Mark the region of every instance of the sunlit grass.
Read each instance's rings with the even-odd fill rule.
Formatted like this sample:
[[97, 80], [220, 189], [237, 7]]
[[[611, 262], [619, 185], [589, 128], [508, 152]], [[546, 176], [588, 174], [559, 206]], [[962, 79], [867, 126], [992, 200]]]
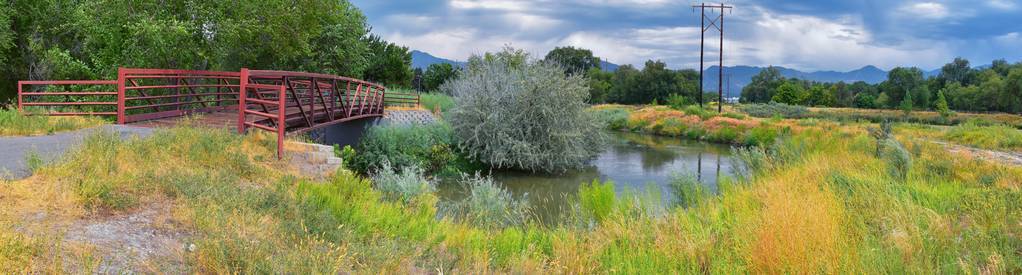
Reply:
[[57, 132], [74, 130], [96, 126], [107, 123], [100, 118], [92, 117], [75, 116], [69, 117], [55, 117], [38, 115], [34, 116], [22, 114], [16, 108], [4, 107], [0, 109], [0, 136], [22, 136], [45, 135], [52, 134]]
[[1008, 126], [997, 124], [984, 126], [974, 122], [969, 122], [952, 127], [945, 136], [946, 139], [958, 143], [986, 149], [1005, 150], [1018, 151], [1022, 150], [1022, 131]]
[[[32, 178], [0, 185], [0, 272], [65, 271], [71, 266], [91, 266], [87, 251], [60, 245], [58, 239], [25, 234], [13, 228], [58, 228], [62, 221], [100, 217], [108, 212], [129, 212], [151, 203], [171, 204], [172, 227], [193, 233], [198, 250], [185, 256], [187, 270], [202, 273], [619, 273], [624, 274], [757, 273], [1013, 273], [1022, 270], [1022, 169], [951, 153], [938, 144], [914, 141], [917, 132], [899, 125], [895, 135], [913, 162], [904, 176], [890, 174], [891, 162], [875, 156], [876, 141], [865, 133], [866, 124], [813, 123], [779, 120], [776, 124], [803, 128], [742, 158], [760, 162], [745, 179], [722, 181], [716, 196], [699, 192], [692, 202], [667, 209], [657, 208], [661, 195], [639, 191], [616, 194], [611, 184], [589, 183], [577, 193], [579, 217], [590, 217], [582, 227], [575, 223], [540, 225], [527, 221], [482, 227], [471, 221], [451, 217], [438, 219], [437, 196], [429, 192], [415, 192], [400, 200], [390, 199], [369, 180], [343, 169], [324, 182], [294, 176], [274, 157], [274, 139], [261, 135], [238, 136], [219, 130], [180, 128], [160, 131], [150, 138], [123, 141], [107, 133], [87, 139], [83, 147], [60, 162], [43, 165]], [[23, 219], [40, 211], [48, 213], [43, 222]], [[53, 257], [61, 250], [68, 258]]]

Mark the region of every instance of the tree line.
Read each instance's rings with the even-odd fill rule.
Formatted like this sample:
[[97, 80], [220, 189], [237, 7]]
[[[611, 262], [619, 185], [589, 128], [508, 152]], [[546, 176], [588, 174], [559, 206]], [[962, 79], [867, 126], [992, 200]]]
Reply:
[[0, 102], [16, 94], [16, 81], [30, 79], [115, 79], [117, 67], [127, 67], [234, 71], [244, 67], [255, 69], [304, 71], [349, 76], [389, 85], [410, 86], [412, 81], [411, 56], [408, 48], [390, 43], [372, 34], [362, 12], [346, 0], [258, 1], [205, 0], [161, 1], [155, 0], [17, 0], [0, 3], [0, 62], [3, 75], [0, 79]]
[[775, 67], [766, 68], [752, 78], [751, 83], [742, 90], [741, 98], [742, 102], [760, 103], [775, 102], [797, 105], [831, 107], [843, 107], [915, 110], [931, 110], [946, 111], [950, 109], [962, 111], [1021, 113], [1022, 109], [1022, 62], [1011, 64], [1004, 60], [995, 60], [990, 65], [974, 68], [965, 58], [957, 58], [942, 67], [936, 76], [926, 78], [923, 71], [918, 68], [897, 67], [888, 72], [887, 80], [877, 84], [870, 84], [862, 81], [851, 83], [840, 82], [834, 83], [823, 83], [783, 77]]
[[[567, 75], [582, 75], [586, 77], [590, 89], [589, 102], [593, 104], [608, 103], [631, 104], [648, 104], [654, 102], [666, 102], [670, 99], [683, 100], [685, 104], [696, 104], [699, 97], [699, 73], [693, 69], [674, 70], [668, 69], [666, 62], [649, 60], [641, 70], [631, 65], [622, 65], [614, 71], [608, 71], [601, 68], [601, 59], [587, 49], [568, 46], [566, 47], [557, 47], [546, 54], [542, 61], [556, 64], [562, 67]], [[422, 74], [424, 90], [431, 91], [435, 90], [443, 83], [458, 76], [462, 69], [450, 64], [432, 64]], [[712, 101], [717, 99], [716, 93], [708, 93], [704, 97], [704, 101]]]

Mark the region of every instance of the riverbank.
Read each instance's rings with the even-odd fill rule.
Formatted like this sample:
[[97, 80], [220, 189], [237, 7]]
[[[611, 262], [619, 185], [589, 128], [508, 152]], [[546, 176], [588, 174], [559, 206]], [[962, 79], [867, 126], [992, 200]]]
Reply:
[[[123, 141], [107, 133], [87, 138], [82, 147], [59, 162], [43, 166], [36, 175], [27, 179], [0, 184], [0, 272], [92, 272], [110, 262], [108, 247], [67, 235], [73, 224], [97, 224], [142, 212], [150, 227], [181, 246], [140, 258], [129, 258], [128, 270], [140, 271], [277, 273], [395, 272], [654, 273], [870, 273], [941, 273], [974, 272], [1010, 273], [1022, 270], [1022, 204], [1022, 168], [980, 160], [966, 154], [951, 153], [936, 144], [912, 142], [914, 132], [895, 129], [894, 136], [904, 146], [910, 165], [899, 165], [886, 156], [876, 157], [876, 141], [868, 135], [869, 124], [782, 120], [770, 124], [800, 127], [762, 150], [741, 152], [742, 160], [755, 164], [743, 179], [724, 181], [717, 196], [695, 194], [688, 203], [662, 212], [650, 211], [642, 196], [617, 196], [597, 188], [581, 188], [577, 196], [587, 198], [573, 214], [580, 222], [548, 228], [525, 224], [502, 227], [479, 227], [470, 222], [437, 218], [436, 193], [426, 193], [406, 201], [390, 200], [369, 181], [343, 170], [326, 180], [304, 178], [273, 157], [273, 139], [262, 135], [237, 136], [222, 130], [179, 128], [159, 131], [149, 138]], [[904, 178], [891, 170], [906, 169]]]
[[755, 118], [730, 110], [720, 114], [715, 111], [702, 109], [697, 106], [689, 106], [680, 110], [674, 109], [666, 106], [596, 105], [590, 110], [606, 121], [607, 127], [612, 130], [634, 132], [724, 144], [735, 145], [751, 146], [772, 144], [781, 135], [790, 134], [797, 126], [789, 121], [778, 119], [771, 120]]

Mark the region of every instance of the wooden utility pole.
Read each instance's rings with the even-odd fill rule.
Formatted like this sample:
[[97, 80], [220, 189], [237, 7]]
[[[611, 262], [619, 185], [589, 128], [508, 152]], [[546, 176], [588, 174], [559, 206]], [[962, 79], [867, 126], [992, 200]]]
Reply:
[[[701, 16], [700, 64], [699, 73], [700, 71], [699, 97], [700, 107], [703, 107], [703, 71], [705, 32], [710, 29], [706, 24], [706, 20], [710, 19], [709, 23], [710, 27], [713, 27], [719, 31], [720, 35], [719, 63], [718, 74], [718, 112], [722, 114], [723, 96], [723, 75], [724, 21], [724, 9], [730, 11], [733, 7], [722, 4], [711, 4], [701, 3], [703, 4], [691, 6], [694, 8], [700, 8]], [[711, 19], [706, 16], [705, 8], [716, 9], [720, 9], [719, 14]]]

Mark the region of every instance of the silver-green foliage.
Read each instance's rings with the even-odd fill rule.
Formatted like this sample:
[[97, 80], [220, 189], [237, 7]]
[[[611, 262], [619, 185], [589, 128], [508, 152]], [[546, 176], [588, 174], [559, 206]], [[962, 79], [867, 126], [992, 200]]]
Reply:
[[416, 166], [408, 166], [402, 167], [397, 173], [390, 165], [389, 161], [384, 161], [381, 168], [372, 176], [372, 180], [378, 190], [382, 191], [388, 198], [407, 202], [420, 195], [434, 192], [436, 189], [435, 184], [426, 178], [422, 169]]
[[909, 171], [912, 165], [912, 158], [910, 154], [900, 142], [892, 138], [882, 140], [881, 145], [881, 159], [888, 165], [888, 171], [892, 178], [902, 181], [907, 180]]
[[445, 83], [441, 89], [454, 96], [456, 104], [448, 117], [461, 148], [473, 158], [498, 169], [519, 169], [535, 171], [554, 172], [580, 167], [600, 152], [605, 141], [602, 122], [592, 113], [586, 111], [589, 94], [585, 78], [580, 75], [565, 75], [564, 70], [557, 65], [541, 61], [530, 60], [522, 52], [509, 49], [495, 55], [488, 54], [484, 57], [474, 57], [467, 71], [456, 79]]
[[485, 227], [497, 228], [523, 224], [529, 219], [530, 208], [525, 197], [516, 200], [510, 192], [496, 184], [491, 177], [485, 177], [477, 173], [473, 175], [463, 174], [460, 182], [469, 194], [467, 198], [446, 207], [445, 211], [447, 215], [459, 220]]

